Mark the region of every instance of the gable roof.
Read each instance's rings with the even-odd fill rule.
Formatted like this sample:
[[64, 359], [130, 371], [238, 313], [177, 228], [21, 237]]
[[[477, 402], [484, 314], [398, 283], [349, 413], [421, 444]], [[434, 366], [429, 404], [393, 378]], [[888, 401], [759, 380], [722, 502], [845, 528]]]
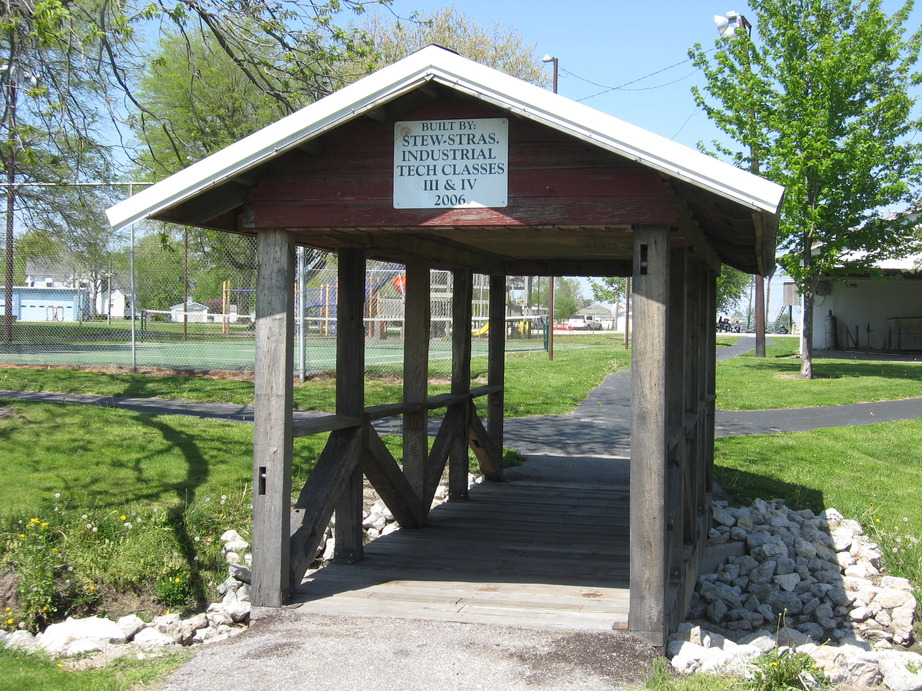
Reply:
[[[277, 157], [429, 83], [435, 83], [559, 131], [598, 148], [610, 151], [696, 188], [752, 210], [764, 244], [773, 246], [778, 212], [784, 191], [781, 186], [579, 103], [470, 60], [436, 46], [429, 46], [344, 88], [268, 126], [144, 190], [107, 210], [108, 221], [118, 230], [144, 218], [153, 217], [239, 177]], [[765, 256], [766, 248], [758, 247], [755, 253]]]

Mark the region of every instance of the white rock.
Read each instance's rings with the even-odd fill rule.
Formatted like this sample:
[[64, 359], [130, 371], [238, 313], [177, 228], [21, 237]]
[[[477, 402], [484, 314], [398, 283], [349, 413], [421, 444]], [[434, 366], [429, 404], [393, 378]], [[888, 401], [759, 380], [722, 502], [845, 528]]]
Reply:
[[6, 647], [10, 649], [33, 650], [38, 647], [38, 642], [33, 634], [28, 631], [22, 630], [17, 630], [8, 634], [6, 638]]
[[231, 529], [226, 531], [221, 535], [220, 539], [225, 543], [232, 542], [243, 541], [243, 539], [236, 530]]
[[106, 618], [91, 617], [83, 619], [68, 618], [63, 622], [51, 625], [44, 631], [41, 641], [41, 647], [53, 655], [74, 655], [101, 649], [112, 644], [122, 644], [126, 642], [126, 637], [124, 632], [118, 624]]
[[131, 614], [119, 618], [116, 622], [123, 632], [126, 640], [130, 641], [138, 632], [148, 625], [139, 617], [135, 614]]
[[880, 668], [885, 686], [892, 691], [922, 691], [922, 656], [912, 653], [891, 651], [880, 654]]
[[166, 646], [176, 644], [171, 636], [163, 633], [155, 627], [147, 627], [136, 634], [132, 643], [139, 646]]
[[179, 622], [181, 618], [180, 613], [169, 613], [154, 618], [151, 624], [159, 630], [163, 631], [173, 626]]
[[699, 671], [703, 673], [722, 673], [740, 676], [745, 676], [751, 663], [763, 653], [761, 649], [752, 645], [738, 645], [730, 649], [721, 651], [724, 655], [720, 658], [716, 657], [703, 659]]
[[225, 543], [223, 548], [225, 552], [242, 552], [249, 549], [249, 543], [241, 539], [236, 540]]
[[881, 588], [888, 589], [906, 590], [911, 592], [913, 588], [911, 581], [904, 578], [889, 576], [882, 576], [880, 583]]
[[[688, 674], [696, 672], [701, 666], [701, 662], [708, 654], [708, 649], [692, 643], [679, 641], [667, 644], [667, 653], [671, 658], [671, 663], [674, 669], [684, 674]], [[716, 650], [718, 655], [723, 655], [722, 651]]]
[[328, 538], [322, 557], [323, 561], [332, 561], [335, 555], [335, 538]]
[[394, 532], [399, 530], [399, 525], [395, 522], [387, 524], [381, 532], [381, 536], [389, 535]]
[[6, 631], [0, 630], [0, 648], [1, 650], [5, 646], [8, 635]]
[[244, 566], [238, 565], [232, 565], [228, 567], [228, 575], [233, 578], [243, 583], [251, 584], [252, 580], [252, 575], [250, 569]]
[[876, 653], [864, 653], [864, 654], [853, 656], [846, 656], [842, 658], [842, 665], [845, 669], [848, 683], [859, 686], [874, 686], [880, 683], [882, 676], [879, 666], [879, 659]]
[[882, 589], [874, 598], [873, 603], [885, 609], [894, 609], [908, 604], [910, 600], [914, 600], [912, 593], [910, 591], [893, 589]]
[[241, 559], [240, 555], [236, 552], [228, 552], [224, 554], [225, 562], [231, 565], [236, 565], [240, 563]]
[[763, 631], [759, 631], [742, 638], [739, 642], [742, 645], [751, 645], [757, 647], [763, 652], [767, 652], [776, 647], [777, 643], [775, 637], [770, 633]]
[[221, 625], [229, 626], [233, 624], [233, 620], [229, 614], [219, 605], [211, 605], [206, 615], [210, 626], [216, 628]]
[[251, 606], [249, 602], [238, 602], [225, 606], [225, 610], [231, 617], [235, 623], [246, 623], [249, 618], [251, 610]]

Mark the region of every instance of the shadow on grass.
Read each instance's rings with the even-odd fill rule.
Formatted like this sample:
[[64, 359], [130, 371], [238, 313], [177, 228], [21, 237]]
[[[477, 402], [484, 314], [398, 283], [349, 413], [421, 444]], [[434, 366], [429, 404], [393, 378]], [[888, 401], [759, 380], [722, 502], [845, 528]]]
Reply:
[[[190, 576], [190, 581], [196, 602], [201, 605], [207, 602], [206, 587], [200, 568], [200, 562], [194, 540], [188, 525], [188, 507], [195, 501], [197, 489], [207, 481], [210, 471], [208, 462], [196, 443], [194, 435], [180, 431], [165, 423], [163, 417], [143, 414], [137, 417], [138, 422], [158, 431], [171, 446], [180, 450], [187, 463], [186, 475], [185, 479], [163, 487], [162, 495], [172, 490], [178, 501], [167, 510], [167, 520]], [[135, 472], [139, 479], [143, 476], [139, 462], [135, 463]]]
[[726, 491], [741, 503], [748, 504], [755, 499], [783, 499], [787, 506], [795, 510], [809, 509], [817, 514], [826, 508], [823, 494], [820, 490], [786, 482], [772, 477], [734, 468], [715, 466], [714, 471], [715, 478]]

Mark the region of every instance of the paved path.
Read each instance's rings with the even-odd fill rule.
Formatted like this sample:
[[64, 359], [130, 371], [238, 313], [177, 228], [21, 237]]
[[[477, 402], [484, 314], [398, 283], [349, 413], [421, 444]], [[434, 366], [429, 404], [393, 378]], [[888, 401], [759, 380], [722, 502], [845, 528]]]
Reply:
[[[601, 456], [605, 457], [627, 455], [629, 448], [630, 398], [631, 372], [626, 369], [607, 376], [572, 413], [562, 416], [539, 416], [506, 419], [505, 424], [505, 445], [516, 448], [526, 455], [552, 452], [567, 455]], [[730, 436], [812, 430], [816, 428], [867, 424], [922, 417], [922, 398], [838, 406], [779, 410], [739, 411], [716, 411], [716, 436]], [[253, 409], [248, 405], [171, 400], [165, 399], [0, 390], [0, 398], [45, 402], [82, 404], [116, 408], [151, 414], [179, 414], [241, 422], [253, 422]], [[718, 348], [717, 359], [721, 362], [754, 349], [754, 337], [742, 336], [735, 345]], [[400, 420], [385, 420], [375, 424], [383, 432], [400, 432]], [[295, 418], [308, 418], [325, 414], [309, 411], [294, 411]], [[433, 435], [441, 421], [431, 420]]]

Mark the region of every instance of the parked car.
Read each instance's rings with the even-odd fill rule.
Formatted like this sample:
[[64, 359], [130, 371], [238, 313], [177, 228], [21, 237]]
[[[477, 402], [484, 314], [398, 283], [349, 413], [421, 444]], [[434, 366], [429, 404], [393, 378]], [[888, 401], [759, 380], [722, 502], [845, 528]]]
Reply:
[[593, 315], [587, 315], [577, 314], [570, 317], [568, 321], [569, 325], [575, 330], [602, 330], [602, 323], [596, 319]]

